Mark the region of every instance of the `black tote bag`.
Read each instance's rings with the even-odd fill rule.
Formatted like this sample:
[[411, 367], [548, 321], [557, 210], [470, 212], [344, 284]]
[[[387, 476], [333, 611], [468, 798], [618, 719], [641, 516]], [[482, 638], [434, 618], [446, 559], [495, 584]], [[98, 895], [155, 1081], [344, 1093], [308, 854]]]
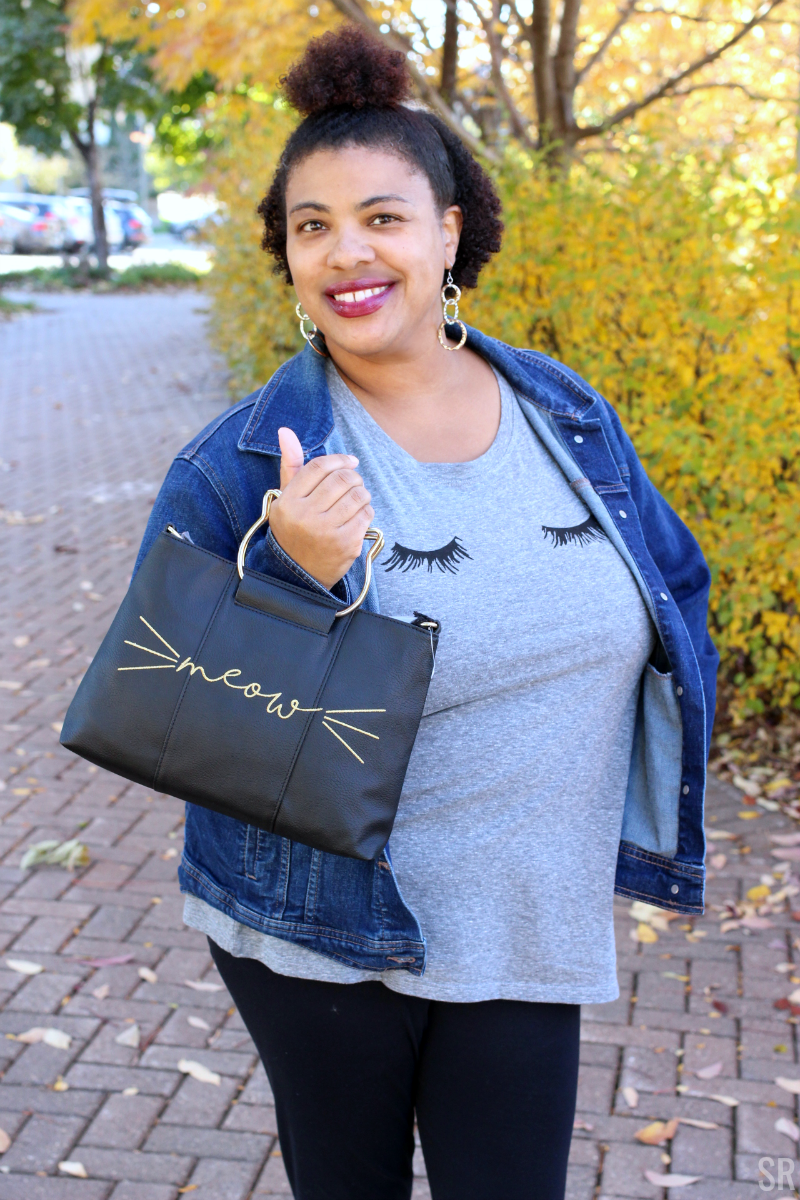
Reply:
[[248, 539], [268, 518], [274, 491], [266, 494], [262, 514], [242, 541], [237, 565], [186, 541], [171, 527], [159, 535], [139, 569], [68, 710], [61, 733], [61, 744], [92, 762], [133, 781], [328, 852], [364, 859], [376, 858], [388, 840], [432, 674], [439, 623], [418, 613], [416, 624], [361, 610], [374, 559], [384, 543], [381, 533], [370, 528], [366, 580], [360, 597], [346, 608], [328, 598], [244, 568]]

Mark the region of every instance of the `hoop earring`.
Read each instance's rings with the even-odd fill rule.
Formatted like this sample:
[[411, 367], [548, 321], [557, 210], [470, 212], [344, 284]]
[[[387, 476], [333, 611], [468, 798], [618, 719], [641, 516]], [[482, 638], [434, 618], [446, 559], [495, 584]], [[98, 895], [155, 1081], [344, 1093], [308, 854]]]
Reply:
[[[318, 354], [323, 357], [328, 357], [327, 351], [318, 347], [315, 342], [315, 339], [319, 333], [320, 339], [324, 337], [309, 316], [302, 311], [301, 303], [299, 301], [296, 306], [296, 315], [300, 324], [300, 332], [311, 348]], [[307, 332], [304, 326], [306, 322], [310, 322], [312, 328], [310, 332]]]
[[[459, 320], [459, 308], [458, 303], [461, 297], [461, 290], [454, 282], [449, 269], [447, 280], [441, 291], [441, 297], [443, 308], [443, 319], [438, 330], [438, 339], [443, 348], [449, 351], [454, 351], [462, 348], [467, 341], [467, 329], [463, 322]], [[445, 332], [447, 325], [459, 324], [461, 331], [461, 341], [455, 345], [447, 344]], [[455, 294], [449, 298], [447, 294], [448, 290], [452, 290]], [[452, 315], [448, 315], [448, 307], [453, 309]]]

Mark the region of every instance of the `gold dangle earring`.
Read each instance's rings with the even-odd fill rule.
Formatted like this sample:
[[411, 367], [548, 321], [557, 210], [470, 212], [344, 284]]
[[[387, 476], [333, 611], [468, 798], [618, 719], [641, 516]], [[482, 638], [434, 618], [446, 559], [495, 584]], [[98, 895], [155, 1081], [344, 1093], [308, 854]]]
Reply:
[[[315, 344], [315, 338], [319, 332], [321, 338], [324, 337], [320, 332], [310, 317], [302, 311], [302, 307], [300, 301], [296, 306], [296, 315], [300, 324], [300, 331], [303, 337], [317, 354], [323, 357], [328, 357], [327, 352], [321, 349]], [[310, 323], [312, 328], [309, 333], [306, 331], [305, 326], [306, 321]]]
[[[458, 350], [463, 347], [467, 339], [467, 329], [463, 322], [459, 320], [459, 307], [458, 303], [461, 297], [461, 290], [454, 282], [449, 268], [447, 280], [441, 291], [441, 296], [443, 308], [443, 319], [438, 330], [438, 339], [443, 348], [449, 351]], [[448, 344], [446, 337], [446, 325], [458, 324], [461, 329], [461, 340], [457, 345]], [[448, 307], [453, 309], [452, 314], [448, 314]], [[446, 293], [451, 290], [455, 294], [451, 296]]]

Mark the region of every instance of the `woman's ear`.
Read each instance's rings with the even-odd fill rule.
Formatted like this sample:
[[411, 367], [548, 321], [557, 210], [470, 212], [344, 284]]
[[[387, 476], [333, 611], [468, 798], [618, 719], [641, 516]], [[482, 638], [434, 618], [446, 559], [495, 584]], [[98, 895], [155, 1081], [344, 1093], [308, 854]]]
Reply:
[[445, 261], [451, 264], [455, 262], [463, 223], [463, 215], [460, 207], [453, 205], [445, 210], [442, 219], [442, 225], [444, 237]]

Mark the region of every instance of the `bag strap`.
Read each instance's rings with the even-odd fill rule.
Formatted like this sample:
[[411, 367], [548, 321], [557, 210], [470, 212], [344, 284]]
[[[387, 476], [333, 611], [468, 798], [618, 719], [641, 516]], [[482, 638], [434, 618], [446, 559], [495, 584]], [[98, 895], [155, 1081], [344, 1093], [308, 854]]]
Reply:
[[[382, 532], [371, 525], [365, 533], [364, 539], [373, 543], [368, 552], [366, 558], [365, 581], [361, 591], [355, 601], [348, 606], [337, 611], [335, 615], [338, 619], [349, 614], [359, 608], [367, 594], [371, 581], [373, 561], [384, 547], [384, 538]], [[268, 524], [272, 502], [281, 495], [280, 489], [270, 489], [264, 494], [261, 514], [245, 534], [239, 546], [237, 557], [237, 568], [240, 581], [244, 576], [246, 552], [251, 538], [263, 525]]]

